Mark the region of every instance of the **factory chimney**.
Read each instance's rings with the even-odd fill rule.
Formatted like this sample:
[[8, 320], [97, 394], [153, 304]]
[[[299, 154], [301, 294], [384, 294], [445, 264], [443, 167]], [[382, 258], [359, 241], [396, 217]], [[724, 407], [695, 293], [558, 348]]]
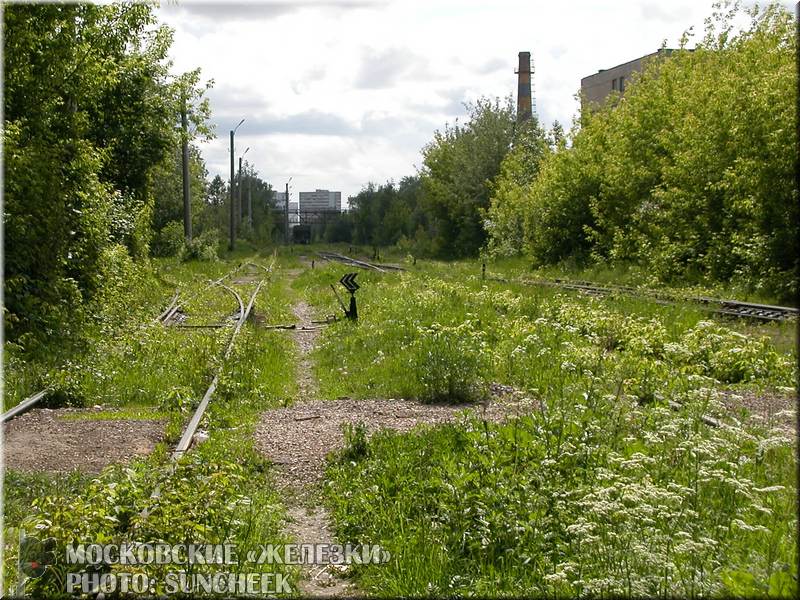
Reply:
[[530, 52], [519, 52], [519, 67], [517, 71], [518, 77], [517, 123], [521, 123], [532, 118], [531, 81], [531, 73]]

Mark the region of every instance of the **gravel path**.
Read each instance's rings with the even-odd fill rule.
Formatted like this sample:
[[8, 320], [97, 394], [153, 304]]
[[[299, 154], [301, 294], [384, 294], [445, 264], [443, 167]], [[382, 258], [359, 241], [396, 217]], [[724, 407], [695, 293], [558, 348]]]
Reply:
[[[424, 405], [411, 401], [390, 399], [358, 401], [347, 398], [331, 401], [318, 400], [318, 383], [314, 375], [314, 364], [309, 358], [319, 334], [317, 329], [300, 329], [312, 326], [313, 310], [305, 301], [299, 301], [293, 307], [297, 328], [291, 332], [297, 348], [298, 360], [296, 371], [299, 394], [293, 407], [268, 410], [263, 413], [255, 432], [256, 444], [260, 451], [277, 466], [279, 487], [287, 502], [286, 531], [295, 542], [303, 544], [338, 544], [332, 528], [330, 516], [318, 497], [318, 484], [323, 478], [326, 454], [343, 446], [343, 424], [363, 422], [371, 433], [383, 427], [406, 431], [423, 424], [436, 424], [455, 420], [459, 412], [467, 409], [481, 411], [491, 419], [501, 419], [524, 406], [510, 388], [492, 386], [493, 400], [484, 405]], [[346, 577], [347, 569], [343, 564], [304, 565], [297, 590], [302, 596], [349, 597], [361, 595], [360, 590]], [[286, 274], [292, 278], [300, 273], [292, 271]], [[503, 402], [511, 396], [512, 404]]]
[[318, 329], [302, 329], [302, 327], [315, 327], [312, 323], [313, 315], [313, 310], [306, 302], [302, 301], [293, 306], [293, 312], [297, 320], [297, 328], [292, 333], [300, 358], [296, 371], [298, 387], [298, 402], [304, 402], [315, 399], [318, 393], [318, 385], [313, 373], [313, 363], [308, 357], [315, 347], [315, 342], [319, 334]]
[[492, 400], [484, 405], [427, 405], [408, 400], [392, 399], [354, 400], [348, 398], [330, 401], [315, 400], [286, 408], [271, 409], [263, 414], [256, 431], [257, 445], [263, 453], [285, 473], [286, 486], [298, 488], [318, 483], [322, 478], [327, 454], [343, 446], [343, 426], [347, 423], [363, 422], [371, 434], [382, 427], [404, 432], [421, 425], [434, 425], [457, 420], [460, 413], [467, 411], [483, 415], [489, 420], [500, 421], [521, 410], [526, 410], [522, 395], [501, 386], [493, 386]]
[[772, 429], [773, 428], [781, 430], [793, 435], [797, 424], [796, 416], [797, 404], [797, 397], [794, 393], [769, 390], [758, 392], [748, 390], [741, 392], [723, 391], [721, 399], [722, 404], [731, 412], [729, 416], [737, 418], [744, 416], [744, 422]]
[[118, 419], [114, 420], [63, 419], [67, 415], [91, 415], [92, 409], [67, 409], [37, 409], [19, 416], [4, 426], [4, 459], [7, 468], [27, 472], [40, 472], [63, 473], [75, 470], [91, 473], [98, 473], [105, 467], [114, 463], [125, 463], [134, 457], [148, 455], [162, 439], [165, 425], [163, 420]]

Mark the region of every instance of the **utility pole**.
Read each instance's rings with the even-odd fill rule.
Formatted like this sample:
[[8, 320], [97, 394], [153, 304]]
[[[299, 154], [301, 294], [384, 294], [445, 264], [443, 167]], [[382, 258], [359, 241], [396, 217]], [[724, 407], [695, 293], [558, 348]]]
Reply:
[[289, 236], [289, 183], [292, 178], [290, 177], [286, 184], [285, 203], [285, 242], [288, 246], [290, 237]]
[[238, 176], [237, 195], [238, 199], [237, 214], [237, 223], [236, 221], [237, 228], [241, 226], [242, 222], [242, 170], [243, 158], [249, 150], [249, 146], [239, 158], [239, 167]]
[[238, 177], [237, 190], [237, 197], [238, 201], [237, 208], [237, 227], [240, 227], [242, 222], [242, 169], [243, 155], [239, 157]]
[[248, 222], [252, 230], [253, 224], [253, 220], [252, 197], [252, 176], [248, 174]]
[[187, 108], [185, 95], [184, 94], [181, 112], [182, 134], [182, 169], [183, 191], [184, 225], [184, 233], [186, 241], [191, 241], [192, 237], [191, 212], [190, 195], [189, 170], [188, 128]]
[[230, 241], [229, 248], [232, 252], [234, 250], [235, 234], [234, 223], [235, 225], [234, 193], [234, 138], [236, 129], [246, 120], [242, 119], [236, 127], [230, 131], [230, 225], [229, 229], [230, 235]]

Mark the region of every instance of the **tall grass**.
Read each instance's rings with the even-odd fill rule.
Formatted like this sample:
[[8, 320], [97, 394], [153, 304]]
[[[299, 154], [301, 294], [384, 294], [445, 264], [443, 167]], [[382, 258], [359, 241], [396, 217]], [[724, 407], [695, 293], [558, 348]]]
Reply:
[[[795, 506], [797, 483], [793, 443], [783, 431], [741, 426], [728, 419], [720, 402], [721, 391], [773, 388], [789, 393], [796, 378], [794, 354], [776, 346], [767, 336], [743, 334], [691, 307], [666, 306], [627, 297], [589, 298], [552, 290], [481, 281], [478, 275], [460, 277], [467, 264], [454, 267], [452, 276], [440, 277], [434, 265], [410, 275], [369, 276], [360, 293], [360, 322], [328, 328], [318, 354], [322, 387], [328, 396], [413, 396], [425, 401], [464, 400], [464, 394], [427, 385], [429, 372], [441, 387], [450, 373], [475, 391], [491, 380], [522, 388], [533, 399], [529, 415], [500, 426], [475, 419], [407, 435], [379, 433], [358, 454], [348, 448], [329, 465], [327, 495], [342, 541], [385, 544], [394, 557], [388, 565], [363, 566], [357, 574], [368, 592], [389, 595], [619, 595], [632, 596], [792, 594], [796, 591]], [[707, 413], [724, 417], [725, 426], [712, 429], [701, 420]]]
[[[358, 296], [360, 320], [357, 324], [342, 322], [326, 328], [317, 355], [322, 394], [327, 397], [350, 396], [416, 397], [424, 401], [457, 401], [481, 398], [486, 382], [501, 382], [536, 391], [538, 378], [554, 369], [573, 368], [580, 374], [603, 357], [605, 374], [628, 373], [623, 392], [640, 394], [644, 400], [666, 399], [673, 387], [793, 387], [795, 375], [793, 353], [777, 347], [767, 336], [741, 334], [726, 324], [709, 321], [702, 312], [690, 306], [667, 306], [628, 297], [588, 298], [547, 288], [529, 288], [481, 281], [476, 275], [457, 282], [421, 274], [385, 275], [364, 273]], [[321, 312], [335, 311], [333, 295], [323, 286], [343, 273], [342, 267], [327, 266], [297, 281], [314, 297]]]
[[[153, 404], [141, 390], [158, 391], [164, 399], [161, 409], [171, 416], [169, 426], [177, 428], [168, 441], [174, 441], [190, 411], [207, 384], [213, 370], [221, 368], [219, 387], [200, 425], [210, 436], [174, 465], [169, 461], [169, 447], [162, 443], [148, 458], [135, 460], [124, 466], [111, 466], [94, 478], [75, 477], [65, 480], [57, 476], [6, 473], [6, 483], [30, 485], [32, 493], [6, 493], [6, 540], [12, 540], [17, 527], [57, 541], [56, 561], [41, 578], [29, 582], [26, 593], [47, 596], [63, 594], [65, 572], [77, 570], [63, 563], [65, 545], [75, 541], [89, 543], [127, 542], [185, 544], [234, 544], [243, 559], [236, 565], [193, 565], [191, 572], [280, 573], [296, 584], [296, 568], [277, 564], [254, 564], [246, 560], [250, 550], [260, 556], [261, 544], [282, 544], [289, 541], [282, 528], [286, 510], [277, 492], [269, 463], [255, 450], [252, 433], [261, 410], [287, 404], [293, 396], [293, 346], [291, 338], [247, 324], [243, 327], [229, 360], [220, 363], [220, 354], [230, 332], [197, 335], [143, 323], [137, 330], [139, 346], [130, 339], [119, 339], [110, 347], [119, 348], [121, 356], [107, 357], [94, 373], [79, 375], [94, 399], [117, 390], [121, 398]], [[289, 300], [285, 284], [273, 277], [256, 298], [255, 309], [267, 318], [285, 319], [289, 313]], [[182, 570], [181, 565], [149, 565], [138, 568], [159, 582], [155, 594], [164, 593], [165, 572]], [[15, 585], [17, 549], [9, 543], [4, 558], [7, 586]], [[178, 267], [175, 271], [197, 288], [205, 281]], [[246, 300], [255, 285], [237, 284]], [[150, 497], [157, 484], [161, 491], [158, 501]], [[234, 266], [215, 265], [215, 275]], [[115, 565], [111, 571], [131, 569]], [[97, 375], [109, 373], [107, 381]]]
[[393, 557], [388, 564], [359, 566], [356, 577], [368, 593], [389, 596], [415, 595], [608, 596], [639, 597], [761, 595], [792, 597], [797, 593], [796, 500], [796, 467], [793, 442], [765, 431], [757, 436], [738, 427], [710, 428], [699, 421], [705, 399], [687, 394], [684, 412], [644, 408], [630, 398], [598, 393], [590, 388], [570, 390], [565, 383], [561, 396], [551, 396], [542, 409], [500, 426], [471, 417], [460, 423], [403, 435], [386, 431], [375, 435], [357, 460], [347, 451], [329, 463], [326, 493], [342, 542], [381, 544]]

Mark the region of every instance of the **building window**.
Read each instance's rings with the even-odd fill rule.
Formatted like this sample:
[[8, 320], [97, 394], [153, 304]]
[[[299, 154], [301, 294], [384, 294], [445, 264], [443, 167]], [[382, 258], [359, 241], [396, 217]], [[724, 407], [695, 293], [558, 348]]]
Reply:
[[624, 92], [624, 76], [621, 76], [619, 79], [619, 90], [621, 93]]
[[617, 80], [615, 77], [612, 81], [612, 91], [616, 91], [617, 89]]

